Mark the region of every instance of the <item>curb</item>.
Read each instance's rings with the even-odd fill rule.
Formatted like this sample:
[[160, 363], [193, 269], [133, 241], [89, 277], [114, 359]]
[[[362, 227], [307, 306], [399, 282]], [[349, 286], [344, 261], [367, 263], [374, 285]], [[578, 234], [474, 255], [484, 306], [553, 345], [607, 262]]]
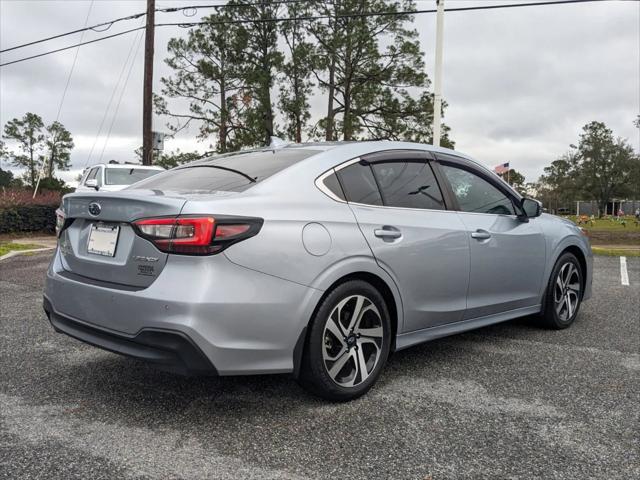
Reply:
[[44, 247], [42, 248], [26, 250], [17, 250], [11, 251], [8, 253], [2, 256], [0, 256], [0, 261], [16, 256], [23, 254], [52, 250], [56, 248], [57, 247]]

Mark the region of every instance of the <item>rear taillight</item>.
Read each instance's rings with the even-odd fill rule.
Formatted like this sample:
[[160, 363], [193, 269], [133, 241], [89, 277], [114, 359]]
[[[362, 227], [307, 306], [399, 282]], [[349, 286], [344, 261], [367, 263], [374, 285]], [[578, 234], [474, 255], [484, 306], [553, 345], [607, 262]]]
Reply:
[[172, 253], [192, 255], [208, 255], [218, 253], [233, 244], [258, 234], [264, 220], [257, 218], [221, 216], [181, 216], [177, 217], [151, 218], [136, 220], [133, 224], [135, 231], [142, 237], [150, 241], [161, 251], [168, 253]]
[[59, 208], [55, 211], [56, 219], [55, 232], [57, 237], [59, 237], [61, 233], [65, 223], [65, 216], [63, 210]]

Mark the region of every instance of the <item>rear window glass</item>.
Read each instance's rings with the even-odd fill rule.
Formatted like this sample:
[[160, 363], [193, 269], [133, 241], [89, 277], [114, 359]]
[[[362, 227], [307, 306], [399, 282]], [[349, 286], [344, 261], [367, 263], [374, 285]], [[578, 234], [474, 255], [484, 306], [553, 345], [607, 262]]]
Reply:
[[162, 172], [159, 170], [150, 169], [124, 168], [106, 168], [105, 175], [105, 180], [107, 185], [129, 185]]
[[321, 152], [317, 150], [301, 149], [283, 149], [277, 150], [258, 151], [237, 153], [212, 158], [196, 162], [165, 172], [136, 184], [134, 188], [139, 189], [170, 190], [227, 191], [241, 192], [276, 173], [302, 160]]

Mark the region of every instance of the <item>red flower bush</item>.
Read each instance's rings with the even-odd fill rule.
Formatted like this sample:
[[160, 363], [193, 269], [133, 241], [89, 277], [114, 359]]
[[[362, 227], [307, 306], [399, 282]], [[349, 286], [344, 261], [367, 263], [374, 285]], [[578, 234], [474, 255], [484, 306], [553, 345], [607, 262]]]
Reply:
[[8, 189], [0, 189], [0, 209], [4, 209], [19, 206], [35, 205], [58, 206], [61, 200], [61, 192], [47, 191], [39, 192], [34, 199], [33, 196], [33, 192], [27, 189], [13, 188]]

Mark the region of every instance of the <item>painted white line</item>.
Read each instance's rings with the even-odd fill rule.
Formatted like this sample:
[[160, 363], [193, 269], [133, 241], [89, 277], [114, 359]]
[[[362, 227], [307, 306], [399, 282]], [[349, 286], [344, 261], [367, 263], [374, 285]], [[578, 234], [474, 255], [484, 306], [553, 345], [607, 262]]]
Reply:
[[622, 285], [627, 286], [629, 286], [629, 280], [627, 268], [627, 261], [626, 257], [622, 256], [620, 258], [620, 267], [621, 281]]

